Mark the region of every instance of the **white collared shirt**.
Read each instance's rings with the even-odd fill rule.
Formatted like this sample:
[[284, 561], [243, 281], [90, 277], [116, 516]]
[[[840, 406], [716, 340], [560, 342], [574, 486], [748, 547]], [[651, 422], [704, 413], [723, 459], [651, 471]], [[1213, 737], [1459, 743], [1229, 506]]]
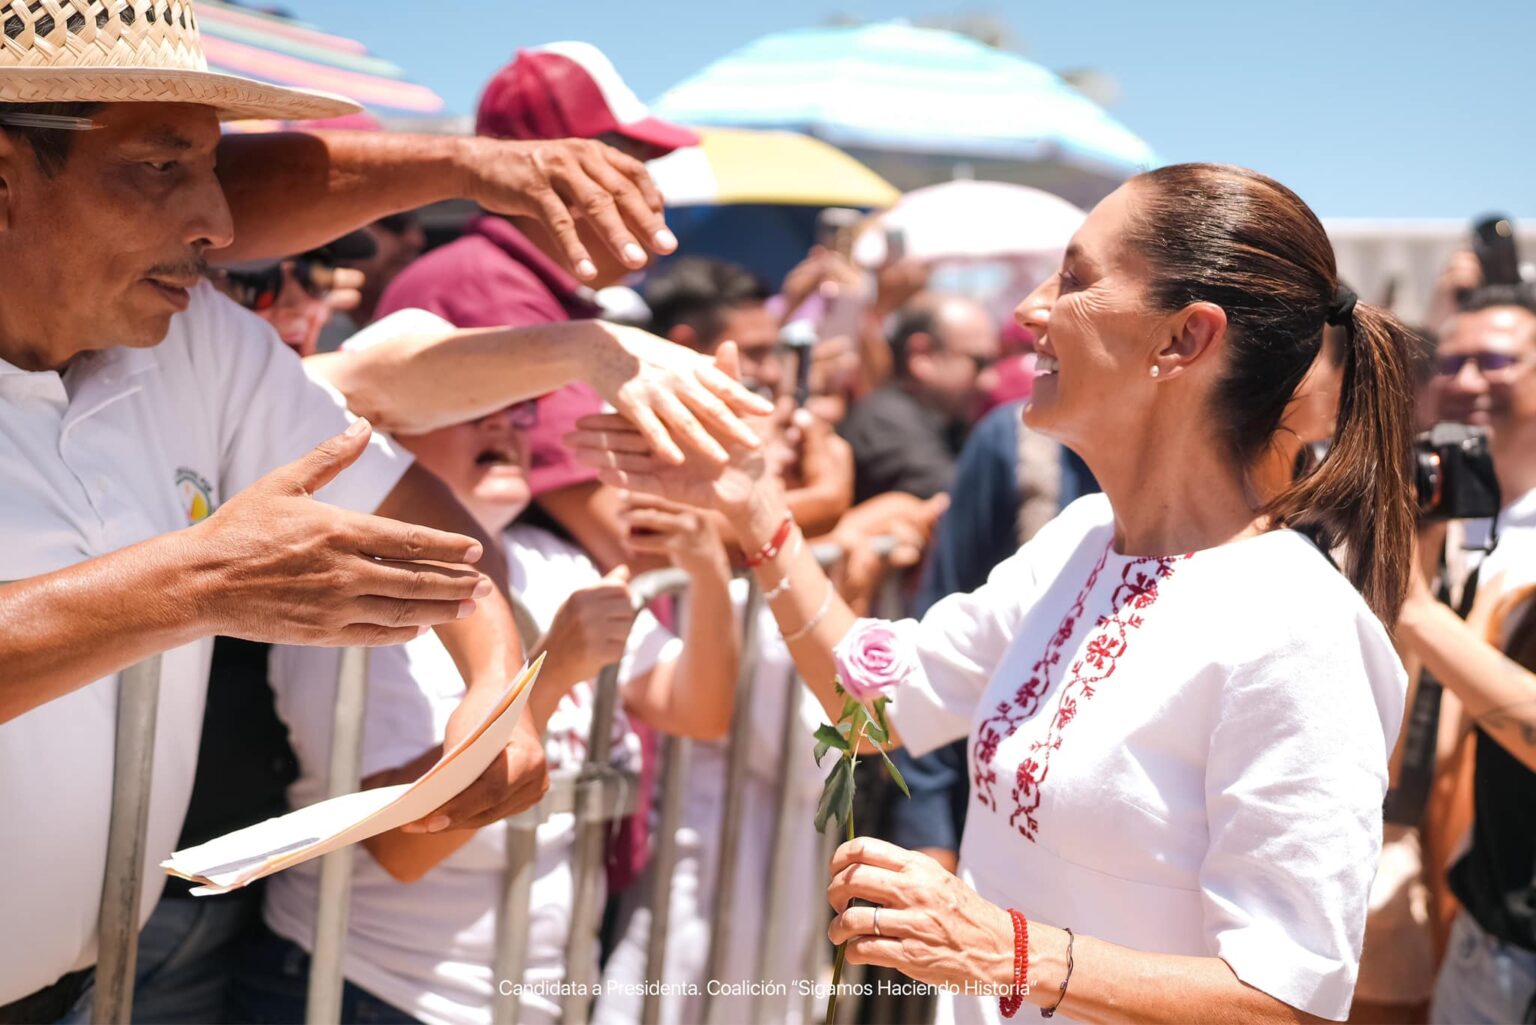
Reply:
[[[345, 429], [349, 419], [340, 395], [306, 376], [300, 362], [266, 323], [204, 284], [193, 290], [190, 309], [173, 318], [166, 340], [150, 349], [113, 348], [75, 358], [65, 372], [25, 372], [0, 360], [0, 581], [15, 581], [59, 570], [194, 523], [265, 474]], [[21, 998], [96, 960], [95, 939], [110, 816], [117, 680], [115, 673], [0, 725], [0, 985], [0, 1005]], [[181, 827], [193, 782], [212, 644], [207, 638], [163, 653], [141, 916], [148, 919], [165, 878], [157, 863], [170, 854]], [[368, 451], [318, 496], [336, 506], [371, 512], [395, 485], [411, 460], [376, 434]]]

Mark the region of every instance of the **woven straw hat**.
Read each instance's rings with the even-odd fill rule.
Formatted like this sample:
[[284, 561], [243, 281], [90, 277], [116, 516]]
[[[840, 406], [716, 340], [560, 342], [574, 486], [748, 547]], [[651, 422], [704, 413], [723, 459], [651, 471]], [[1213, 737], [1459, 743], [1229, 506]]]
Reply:
[[191, 0], [0, 0], [0, 102], [25, 103], [86, 102], [175, 102], [214, 106], [221, 120], [253, 118], [295, 120], [335, 117], [359, 111], [360, 106], [342, 97], [316, 91], [281, 87], [237, 76], [210, 72], [202, 48]]

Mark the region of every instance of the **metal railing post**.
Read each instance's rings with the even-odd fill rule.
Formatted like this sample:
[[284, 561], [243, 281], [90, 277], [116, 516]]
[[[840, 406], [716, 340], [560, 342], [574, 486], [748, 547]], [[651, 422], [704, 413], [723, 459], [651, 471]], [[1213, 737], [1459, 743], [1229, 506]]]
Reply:
[[[343, 957], [347, 930], [354, 850], [347, 846], [321, 858], [316, 925], [308, 985], [306, 1021], [309, 1025], [329, 1025], [340, 1021], [344, 986]], [[348, 648], [341, 651], [335, 706], [327, 792], [327, 798], [353, 793], [359, 788], [364, 716], [367, 697], [369, 651], [365, 648]]]
[[644, 981], [648, 984], [643, 1000], [641, 1022], [647, 1025], [654, 1025], [661, 1020], [662, 983], [665, 979], [666, 947], [670, 923], [670, 903], [677, 851], [676, 834], [680, 823], [683, 788], [692, 743], [684, 737], [665, 737], [660, 774], [663, 789], [655, 845], [649, 868], [651, 877], [648, 897], [650, 914]]
[[[532, 885], [537, 867], [537, 821], [530, 821], [522, 816], [515, 816], [506, 821], [506, 869], [496, 921], [496, 945], [493, 963], [492, 1025], [515, 1025], [519, 1016], [520, 1000], [518, 989], [522, 982], [527, 960]], [[541, 635], [536, 619], [518, 595], [512, 591], [509, 598], [525, 659]]]
[[[791, 754], [805, 747], [800, 732], [800, 705], [803, 695], [801, 680], [796, 670], [791, 666], [784, 689], [784, 714], [779, 747], [780, 757], [777, 801], [774, 824], [774, 838], [769, 870], [764, 881], [764, 906], [767, 911], [767, 919], [758, 952], [757, 967], [758, 978], [766, 983], [770, 978], [773, 953], [786, 936], [785, 919], [791, 915], [789, 901], [774, 898], [789, 893], [792, 883], [790, 868], [795, 831], [790, 818], [795, 813], [798, 788], [795, 784], [796, 766]], [[756, 997], [755, 1020], [766, 1025], [774, 1021], [766, 992]]]
[[130, 1022], [132, 1009], [156, 729], [162, 656], [157, 654], [119, 673], [111, 813], [97, 935], [97, 959], [91, 1020], [99, 1025]]
[[590, 1003], [590, 993], [583, 992], [591, 974], [594, 957], [601, 875], [604, 871], [603, 844], [606, 822], [595, 813], [600, 811], [604, 795], [601, 781], [610, 761], [613, 721], [618, 701], [619, 663], [603, 667], [597, 680], [591, 732], [583, 775], [589, 777], [578, 786], [574, 801], [575, 829], [573, 876], [574, 891], [567, 946], [566, 973], [571, 986], [562, 1003], [562, 1020], [568, 1025], [578, 1025], [585, 1021]]
[[[758, 624], [762, 595], [755, 578], [749, 576], [747, 598], [744, 606], [739, 668], [732, 722], [728, 741], [729, 753], [724, 806], [719, 836], [716, 887], [705, 979], [724, 981], [722, 975], [730, 942], [729, 930], [733, 908], [740, 820], [743, 810], [749, 732], [752, 728], [751, 711], [758, 659]], [[714, 1012], [719, 1004], [706, 989], [703, 1019], [706, 1023], [715, 1023]]]
[[493, 977], [492, 1020], [495, 1025], [515, 1025], [518, 1019], [520, 1003], [518, 988], [522, 983], [527, 959], [532, 886], [537, 865], [537, 825], [507, 822], [506, 844], [508, 864], [496, 924], [497, 941]]

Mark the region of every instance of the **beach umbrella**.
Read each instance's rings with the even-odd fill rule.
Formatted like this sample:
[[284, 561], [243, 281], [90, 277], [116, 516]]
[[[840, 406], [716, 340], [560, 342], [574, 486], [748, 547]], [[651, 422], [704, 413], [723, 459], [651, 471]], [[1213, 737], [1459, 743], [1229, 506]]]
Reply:
[[1033, 184], [1086, 207], [1131, 175], [1158, 160], [1148, 144], [1053, 72], [1022, 57], [950, 31], [887, 24], [798, 30], [767, 35], [717, 60], [664, 93], [653, 106], [656, 116], [691, 124], [794, 130], [834, 143], [898, 187], [909, 190], [959, 176]]
[[802, 134], [783, 131], [708, 129], [700, 131], [701, 145], [679, 149], [647, 165], [669, 207], [736, 204], [776, 204], [815, 207], [839, 206], [881, 209], [897, 201], [901, 193], [888, 182], [837, 148]]
[[793, 132], [705, 128], [699, 146], [680, 149], [647, 165], [667, 204], [669, 225], [679, 239], [679, 254], [716, 257], [741, 264], [774, 285], [803, 257], [816, 239], [818, 212], [827, 207], [849, 207], [865, 210], [884, 208], [901, 198], [895, 187], [834, 146]]
[[876, 267], [886, 262], [887, 228], [901, 232], [906, 257], [929, 263], [948, 260], [980, 260], [1022, 256], [1043, 256], [1056, 261], [1086, 216], [1083, 210], [1057, 196], [1031, 187], [1008, 183], [960, 180], [922, 188], [906, 194], [859, 235], [852, 252], [857, 263]]
[[196, 10], [204, 49], [211, 70], [252, 77], [278, 84], [324, 90], [353, 98], [376, 117], [385, 119], [423, 117], [441, 112], [445, 101], [428, 87], [410, 81], [401, 67], [369, 53], [364, 44], [272, 11], [212, 0], [199, 0]]

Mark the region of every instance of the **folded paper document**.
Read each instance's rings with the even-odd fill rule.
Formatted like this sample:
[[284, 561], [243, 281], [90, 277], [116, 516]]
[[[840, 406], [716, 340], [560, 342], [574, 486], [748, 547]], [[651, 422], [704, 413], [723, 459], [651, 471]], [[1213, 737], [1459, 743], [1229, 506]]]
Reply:
[[414, 783], [377, 788], [336, 797], [263, 822], [173, 854], [162, 866], [168, 873], [203, 884], [191, 891], [196, 895], [224, 893], [274, 873], [428, 816], [475, 781], [511, 740], [543, 661], [543, 656], [523, 669], [474, 730], [447, 752]]

